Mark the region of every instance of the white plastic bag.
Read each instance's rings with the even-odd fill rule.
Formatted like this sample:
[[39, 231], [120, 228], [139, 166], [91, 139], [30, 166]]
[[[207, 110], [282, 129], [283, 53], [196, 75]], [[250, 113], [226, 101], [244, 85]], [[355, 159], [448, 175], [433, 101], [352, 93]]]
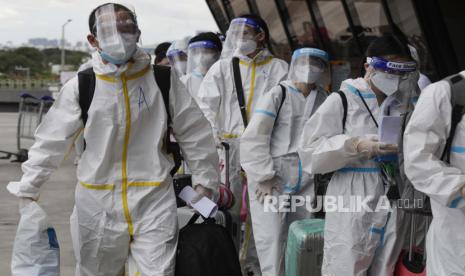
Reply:
[[54, 276], [60, 274], [60, 260], [59, 247], [55, 231], [48, 221], [47, 216], [43, 209], [35, 202], [32, 202], [22, 207], [20, 211], [21, 215], [14, 243], [11, 266], [12, 276]]

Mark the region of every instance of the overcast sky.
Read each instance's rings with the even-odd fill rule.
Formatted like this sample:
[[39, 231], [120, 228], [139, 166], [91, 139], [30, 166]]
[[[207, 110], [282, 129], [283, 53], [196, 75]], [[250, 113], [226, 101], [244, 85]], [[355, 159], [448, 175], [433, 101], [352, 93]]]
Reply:
[[[12, 41], [16, 45], [26, 42], [30, 38], [44, 37], [50, 39], [61, 39], [61, 26], [68, 19], [74, 20], [66, 26], [66, 40], [74, 43], [78, 41], [85, 41], [88, 33], [88, 15], [93, 8], [102, 3], [110, 2], [112, 0], [0, 0], [1, 5], [0, 12], [0, 43], [4, 44], [8, 41]], [[142, 41], [144, 45], [153, 44], [192, 35], [197, 31], [218, 31], [217, 26], [209, 10], [205, 0], [133, 0], [125, 2], [134, 5], [138, 19], [139, 26], [142, 32]], [[114, 1], [123, 3], [125, 1]]]

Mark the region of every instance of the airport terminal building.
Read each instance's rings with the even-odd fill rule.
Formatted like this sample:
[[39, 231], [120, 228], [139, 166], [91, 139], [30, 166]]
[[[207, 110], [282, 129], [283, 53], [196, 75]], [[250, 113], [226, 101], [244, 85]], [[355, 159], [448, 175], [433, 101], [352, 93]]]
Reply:
[[374, 38], [386, 33], [402, 33], [417, 50], [421, 65], [421, 72], [434, 81], [465, 69], [465, 17], [463, 13], [465, 9], [465, 1], [457, 0], [205, 0], [221, 31], [225, 33], [231, 20], [239, 15], [249, 13], [256, 13], [266, 20], [269, 26], [271, 35], [270, 48], [276, 56], [289, 60], [293, 49], [303, 46], [312, 46], [321, 48], [329, 52], [332, 60], [333, 68], [333, 78], [355, 77], [361, 74], [365, 50], [370, 41]]

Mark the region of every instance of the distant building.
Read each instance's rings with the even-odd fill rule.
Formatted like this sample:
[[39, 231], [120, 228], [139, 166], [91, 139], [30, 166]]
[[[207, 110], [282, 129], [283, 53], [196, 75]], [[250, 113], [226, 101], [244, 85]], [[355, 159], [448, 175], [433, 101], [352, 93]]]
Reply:
[[60, 70], [61, 65], [59, 64], [54, 64], [52, 65], [51, 66], [51, 73], [55, 75], [60, 75], [60, 71], [72, 71], [74, 70], [74, 66], [72, 65], [64, 65], [63, 70]]

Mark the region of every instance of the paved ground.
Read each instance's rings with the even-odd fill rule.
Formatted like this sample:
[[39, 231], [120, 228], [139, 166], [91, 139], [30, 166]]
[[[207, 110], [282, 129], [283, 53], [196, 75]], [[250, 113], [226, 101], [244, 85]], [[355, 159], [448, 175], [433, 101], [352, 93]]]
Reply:
[[[61, 260], [61, 275], [65, 276], [74, 275], [74, 259], [69, 228], [69, 219], [74, 203], [74, 189], [76, 181], [75, 171], [76, 167], [73, 164], [74, 150], [70, 155], [63, 163], [59, 170], [55, 172], [43, 188], [38, 203], [43, 207], [56, 230], [60, 246]], [[4, 276], [11, 275], [10, 266], [12, 248], [18, 221], [19, 221], [18, 205], [15, 197], [9, 194], [5, 187], [9, 181], [14, 181], [19, 180], [21, 173], [20, 163], [13, 163], [7, 160], [0, 160], [0, 275]], [[10, 150], [15, 151], [16, 147], [16, 127], [17, 113], [0, 113], [0, 150]]]

